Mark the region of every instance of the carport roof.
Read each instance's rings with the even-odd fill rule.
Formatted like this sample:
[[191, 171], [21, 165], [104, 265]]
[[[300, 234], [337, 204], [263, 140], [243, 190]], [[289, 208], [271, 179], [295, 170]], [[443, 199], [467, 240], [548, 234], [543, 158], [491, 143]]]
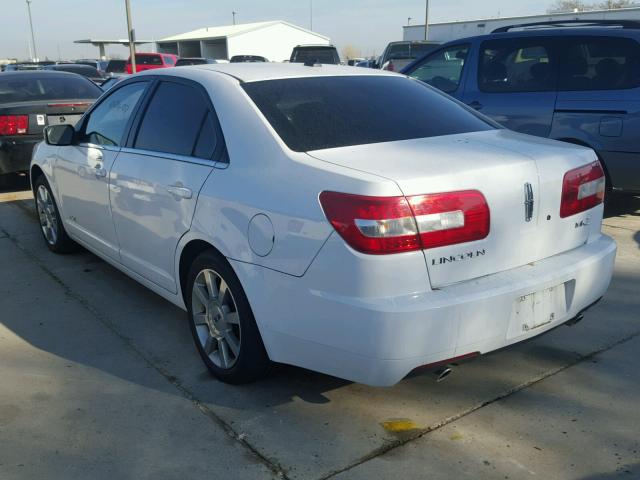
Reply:
[[203, 28], [189, 32], [168, 37], [158, 40], [159, 43], [168, 42], [211, 39], [231, 37], [279, 24], [281, 24], [309, 33], [324, 39], [329, 40], [329, 38], [314, 32], [284, 21], [269, 21], [265, 22], [260, 22]]

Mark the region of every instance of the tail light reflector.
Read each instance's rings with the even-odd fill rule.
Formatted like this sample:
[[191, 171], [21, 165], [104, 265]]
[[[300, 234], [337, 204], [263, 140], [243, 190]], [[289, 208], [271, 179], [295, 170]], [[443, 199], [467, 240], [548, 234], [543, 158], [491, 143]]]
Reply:
[[28, 115], [0, 115], [0, 136], [7, 136], [22, 135], [27, 134], [28, 126]]
[[326, 216], [335, 229], [352, 248], [361, 252], [371, 254], [387, 254], [411, 251], [479, 240], [488, 236], [490, 225], [489, 208], [483, 195], [476, 190], [421, 195], [408, 197], [376, 197], [356, 195], [334, 192], [321, 192], [320, 201]]
[[574, 215], [592, 208], [600, 204], [604, 201], [605, 187], [605, 174], [598, 160], [592, 163], [569, 171], [564, 175], [560, 211], [560, 217], [565, 218]]

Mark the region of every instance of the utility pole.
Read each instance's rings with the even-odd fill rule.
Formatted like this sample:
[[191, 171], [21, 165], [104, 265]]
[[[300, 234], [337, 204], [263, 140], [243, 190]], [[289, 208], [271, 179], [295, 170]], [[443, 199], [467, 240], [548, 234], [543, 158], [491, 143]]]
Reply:
[[310, 0], [310, 30], [313, 31], [313, 0]]
[[130, 0], [125, 0], [126, 11], [127, 23], [128, 35], [129, 45], [131, 60], [132, 73], [134, 74], [137, 72], [135, 54], [135, 32], [132, 26], [131, 11], [130, 4]]
[[31, 40], [33, 51], [33, 56], [32, 60], [35, 61], [38, 59], [36, 47], [34, 34], [32, 18], [30, 5], [32, 1], [33, 0], [26, 0], [26, 5], [27, 3], [29, 22], [30, 24]]
[[236, 25], [236, 16], [237, 12], [233, 11], [232, 10], [233, 24], [234, 25]]
[[428, 40], [428, 35], [429, 23], [428, 25], [429, 19], [429, 0], [425, 0], [426, 4], [425, 9], [425, 24], [424, 41]]

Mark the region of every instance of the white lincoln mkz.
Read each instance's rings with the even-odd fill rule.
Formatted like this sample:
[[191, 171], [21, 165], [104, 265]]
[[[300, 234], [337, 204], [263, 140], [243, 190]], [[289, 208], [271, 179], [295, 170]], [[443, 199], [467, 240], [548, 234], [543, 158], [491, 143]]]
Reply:
[[248, 382], [266, 374], [271, 361], [295, 365], [370, 385], [393, 385], [417, 367], [450, 363], [519, 342], [576, 319], [605, 293], [611, 279], [616, 249], [614, 241], [601, 233], [605, 175], [593, 150], [510, 132], [421, 82], [391, 73], [346, 67], [281, 64], [232, 64], [148, 71], [123, 81], [103, 95], [76, 126], [49, 126], [32, 159], [31, 179], [44, 238], [52, 252], [68, 252], [80, 244], [187, 312], [196, 346], [208, 368], [220, 379], [231, 383]]

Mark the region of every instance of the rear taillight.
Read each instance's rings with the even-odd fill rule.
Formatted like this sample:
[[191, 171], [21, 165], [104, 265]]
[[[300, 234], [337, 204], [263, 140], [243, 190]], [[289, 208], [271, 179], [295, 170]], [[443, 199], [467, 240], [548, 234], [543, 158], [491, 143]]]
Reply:
[[462, 191], [422, 195], [409, 197], [409, 202], [415, 216], [423, 248], [432, 248], [479, 240], [487, 237], [490, 229], [490, 212], [485, 197], [477, 190]]
[[489, 208], [484, 197], [480, 192], [474, 190], [403, 197], [372, 197], [333, 192], [321, 192], [320, 201], [326, 216], [335, 229], [351, 247], [361, 252], [371, 254], [387, 254], [439, 247], [483, 239], [488, 235], [490, 226]]
[[592, 208], [600, 204], [604, 201], [605, 189], [605, 175], [600, 162], [596, 161], [592, 163], [569, 171], [564, 175], [560, 211], [560, 217], [565, 218]]
[[28, 115], [0, 115], [0, 136], [9, 136], [22, 135], [27, 134], [28, 126]]

